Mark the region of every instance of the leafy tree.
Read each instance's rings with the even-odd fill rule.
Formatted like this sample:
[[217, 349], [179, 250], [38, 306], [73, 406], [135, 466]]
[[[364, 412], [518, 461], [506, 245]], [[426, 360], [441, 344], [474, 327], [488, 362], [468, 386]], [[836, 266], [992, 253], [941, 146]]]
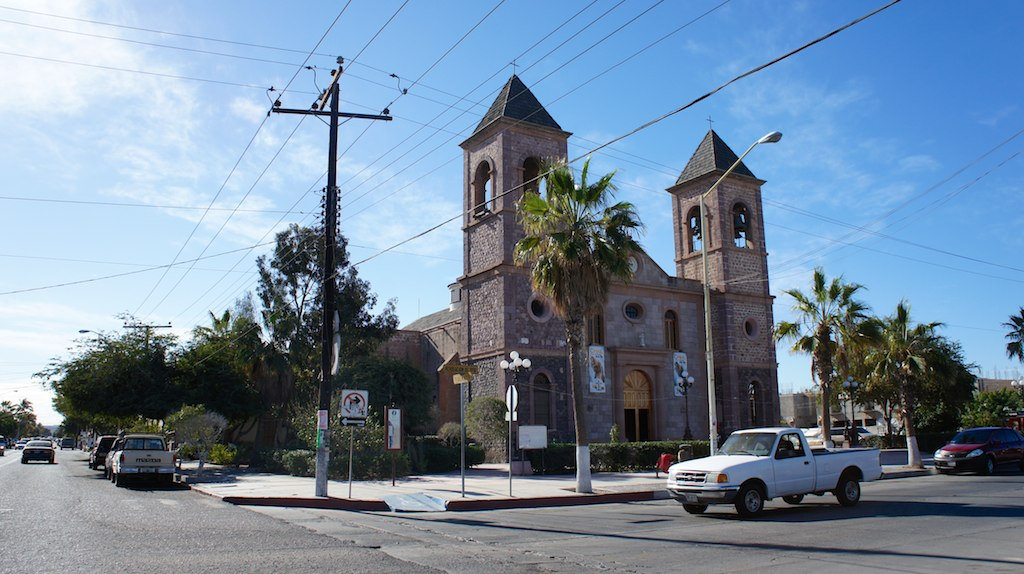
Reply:
[[793, 340], [791, 351], [811, 354], [811, 374], [821, 392], [822, 415], [821, 420], [822, 438], [831, 443], [831, 418], [830, 407], [834, 399], [833, 381], [836, 374], [835, 359], [844, 345], [843, 333], [852, 334], [861, 332], [861, 324], [867, 330], [868, 307], [854, 297], [864, 287], [856, 283], [844, 284], [842, 276], [827, 281], [822, 268], [816, 268], [813, 275], [811, 291], [806, 294], [795, 288], [784, 292], [794, 299], [793, 309], [800, 318], [795, 322], [781, 322], [776, 329], [775, 336], [777, 340]]
[[882, 342], [871, 355], [877, 377], [895, 381], [899, 387], [901, 412], [907, 444], [909, 467], [923, 467], [916, 436], [915, 417], [923, 379], [936, 372], [928, 363], [929, 357], [934, 357], [938, 339], [934, 332], [941, 323], [933, 323], [913, 325], [910, 316], [910, 306], [904, 301], [900, 301], [893, 315], [883, 320]]
[[[322, 309], [321, 287], [323, 252], [322, 230], [294, 225], [276, 235], [276, 245], [272, 258], [260, 257], [257, 261], [260, 278], [257, 294], [262, 304], [262, 319], [274, 347], [287, 355], [295, 380], [300, 386], [297, 398], [305, 402], [315, 402], [318, 375], [320, 368]], [[393, 302], [388, 302], [377, 316], [370, 312], [378, 303], [367, 282], [359, 278], [356, 269], [351, 267], [344, 237], [338, 235], [336, 267], [333, 271], [337, 286], [337, 305], [341, 343], [339, 365], [351, 365], [355, 359], [367, 356], [398, 327]]]
[[586, 422], [584, 379], [584, 318], [601, 311], [606, 303], [611, 280], [631, 280], [632, 272], [628, 263], [630, 255], [642, 250], [634, 237], [642, 227], [633, 204], [626, 202], [610, 203], [615, 186], [612, 182], [614, 171], [593, 182], [588, 182], [589, 164], [588, 159], [582, 168], [578, 182], [569, 166], [558, 165], [545, 174], [546, 196], [526, 191], [519, 206], [519, 214], [526, 236], [515, 245], [516, 261], [532, 264], [531, 277], [534, 287], [550, 299], [555, 312], [565, 323], [575, 427], [577, 463], [577, 492], [591, 492], [589, 432]]
[[963, 427], [1001, 426], [1005, 424], [1007, 411], [1016, 411], [1024, 408], [1024, 402], [1019, 394], [1011, 389], [1001, 389], [992, 391], [979, 392], [968, 405], [962, 418]]
[[212, 447], [217, 441], [227, 426], [227, 420], [224, 416], [197, 405], [183, 406], [179, 411], [168, 417], [166, 427], [175, 433], [175, 440], [181, 444], [188, 445], [194, 448], [199, 458], [198, 474], [202, 474], [206, 460]]
[[473, 399], [466, 406], [465, 418], [467, 435], [483, 445], [489, 454], [494, 458], [500, 458], [499, 453], [505, 450], [503, 446], [508, 437], [508, 424], [505, 420], [506, 407], [503, 401], [495, 397], [481, 396]]
[[930, 433], [948, 433], [961, 428], [961, 418], [967, 407], [973, 400], [977, 377], [972, 372], [974, 365], [965, 362], [960, 344], [938, 336], [925, 358], [929, 368], [920, 381], [920, 390], [916, 412], [915, 425], [918, 431]]
[[1017, 315], [1011, 315], [1008, 322], [1003, 323], [1003, 326], [1011, 330], [1004, 337], [1009, 340], [1006, 346], [1007, 354], [1009, 358], [1016, 358], [1024, 363], [1024, 307], [1021, 307]]
[[434, 386], [421, 371], [407, 362], [378, 356], [371, 356], [356, 360], [351, 366], [341, 369], [335, 381], [335, 387], [339, 389], [357, 389], [369, 391], [370, 404], [376, 412], [383, 412], [390, 404], [403, 408], [404, 427], [408, 431], [418, 431], [422, 434], [432, 421], [431, 406], [434, 402]]

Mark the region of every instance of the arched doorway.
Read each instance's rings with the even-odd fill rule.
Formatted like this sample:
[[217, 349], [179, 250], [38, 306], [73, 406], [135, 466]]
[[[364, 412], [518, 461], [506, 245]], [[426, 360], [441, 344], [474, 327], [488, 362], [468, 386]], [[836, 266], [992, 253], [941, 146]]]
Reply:
[[633, 370], [626, 375], [623, 392], [625, 423], [624, 436], [629, 442], [650, 440], [652, 391], [652, 386], [650, 380], [644, 372], [637, 370]]

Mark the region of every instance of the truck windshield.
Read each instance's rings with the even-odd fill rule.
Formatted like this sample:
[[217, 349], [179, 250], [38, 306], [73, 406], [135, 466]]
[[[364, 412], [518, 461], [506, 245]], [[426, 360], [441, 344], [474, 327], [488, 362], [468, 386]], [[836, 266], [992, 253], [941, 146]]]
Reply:
[[720, 449], [718, 454], [733, 455], [743, 455], [768, 456], [770, 452], [776, 436], [774, 433], [743, 433], [730, 435]]

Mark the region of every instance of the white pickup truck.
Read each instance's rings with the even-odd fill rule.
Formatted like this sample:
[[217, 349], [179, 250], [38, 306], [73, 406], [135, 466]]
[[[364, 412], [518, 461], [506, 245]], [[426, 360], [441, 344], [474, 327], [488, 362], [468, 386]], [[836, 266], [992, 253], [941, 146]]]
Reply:
[[171, 484], [174, 478], [175, 468], [175, 454], [168, 451], [163, 437], [159, 435], [143, 434], [128, 434], [116, 440], [108, 453], [105, 466], [107, 477], [117, 486], [124, 486], [128, 478], [153, 479], [162, 484]]
[[741, 516], [753, 516], [762, 512], [765, 501], [778, 497], [790, 504], [799, 504], [806, 494], [824, 495], [827, 491], [834, 493], [842, 506], [853, 506], [859, 501], [861, 493], [860, 482], [877, 480], [881, 475], [878, 449], [845, 449], [839, 450], [811, 449], [800, 429], [784, 427], [747, 429], [732, 433], [714, 456], [677, 463], [668, 469], [667, 491], [691, 514], [702, 514], [710, 504], [734, 504]]

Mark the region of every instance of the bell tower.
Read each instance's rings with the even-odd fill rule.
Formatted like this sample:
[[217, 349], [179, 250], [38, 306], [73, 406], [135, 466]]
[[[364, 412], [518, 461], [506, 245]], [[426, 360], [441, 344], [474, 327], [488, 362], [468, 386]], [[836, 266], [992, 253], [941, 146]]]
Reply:
[[717, 395], [721, 428], [729, 430], [746, 426], [774, 425], [779, 423], [778, 402], [769, 400], [768, 396], [777, 396], [777, 371], [773, 330], [772, 298], [769, 289], [761, 187], [766, 181], [758, 179], [742, 162], [705, 200], [708, 230], [700, 229], [699, 199], [739, 158], [714, 130], [709, 130], [673, 186], [667, 190], [672, 196], [676, 270], [679, 277], [704, 283], [703, 251], [707, 250], [708, 280], [711, 293], [711, 318], [714, 341]]
[[[528, 270], [515, 264], [513, 251], [516, 242], [524, 236], [517, 219], [517, 205], [525, 189], [539, 189], [538, 178], [548, 162], [565, 160], [569, 133], [563, 130], [520, 79], [514, 74], [503, 87], [472, 135], [459, 145], [464, 151], [464, 209], [462, 225], [464, 248], [464, 271], [457, 283], [457, 297], [462, 303], [462, 334], [459, 351], [463, 361], [481, 367], [473, 383], [472, 395], [503, 396], [507, 382], [497, 364], [513, 349], [532, 360], [531, 377], [543, 374], [556, 386], [563, 382], [565, 365], [564, 329], [542, 297], [533, 292]], [[526, 411], [519, 416], [529, 416], [530, 403], [520, 400]]]

